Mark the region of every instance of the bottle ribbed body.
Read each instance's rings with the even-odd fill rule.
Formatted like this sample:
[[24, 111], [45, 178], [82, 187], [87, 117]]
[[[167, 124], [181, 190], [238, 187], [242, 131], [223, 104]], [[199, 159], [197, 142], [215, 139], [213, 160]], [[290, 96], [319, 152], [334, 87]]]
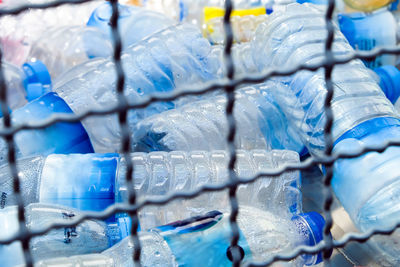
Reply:
[[[189, 190], [195, 190], [204, 185], [216, 185], [225, 183], [229, 181], [228, 171], [227, 167], [229, 158], [226, 151], [201, 151], [185, 152], [175, 151], [171, 152], [133, 153], [132, 158], [134, 166], [134, 189], [140, 198], [155, 198], [179, 192], [185, 192]], [[254, 182], [239, 186], [237, 194], [240, 205], [246, 205], [256, 207], [274, 212], [285, 213], [294, 213], [301, 212], [300, 176], [298, 172], [287, 172], [277, 177], [263, 177]], [[161, 207], [147, 207], [141, 210], [140, 215], [141, 228], [146, 229], [173, 221], [200, 214], [215, 209], [225, 210], [229, 205], [229, 199], [226, 191], [207, 193], [190, 200], [178, 200]], [[240, 178], [251, 178], [259, 173], [274, 170], [285, 165], [299, 162], [298, 154], [292, 151], [278, 150], [267, 151], [263, 150], [238, 150], [235, 171]], [[116, 202], [127, 201], [128, 192], [125, 182], [125, 164], [123, 160], [119, 165], [118, 176], [116, 184], [117, 191]]]
[[[225, 111], [227, 102], [226, 97], [221, 95], [191, 103], [150, 117], [140, 122], [135, 126], [132, 140], [135, 151], [166, 151], [181, 150], [185, 151], [223, 149], [227, 149], [228, 124]], [[236, 99], [233, 113], [236, 123], [235, 147], [242, 149], [263, 149], [267, 148], [280, 149], [290, 149], [301, 153], [303, 146], [294, 130], [288, 124], [285, 116], [271, 94], [273, 90], [281, 91], [278, 83], [268, 83], [258, 86], [242, 88], [236, 92]]]
[[[183, 89], [184, 86], [188, 86], [220, 77], [223, 74], [218, 71], [220, 66], [220, 58], [213, 53], [210, 45], [201, 35], [199, 31], [188, 25], [181, 25], [168, 28], [126, 49], [121, 57], [126, 76], [125, 83], [125, 94], [130, 103], [135, 103], [152, 93]], [[109, 59], [96, 61], [97, 66], [89, 71], [82, 70], [82, 74], [79, 79], [70, 80], [54, 89], [69, 105], [76, 115], [91, 109], [103, 109], [107, 107], [117, 106], [116, 88], [116, 76], [114, 63]], [[119, 149], [120, 131], [116, 115], [112, 116], [94, 117], [84, 119], [83, 123], [97, 152], [113, 152]], [[150, 114], [154, 114], [156, 110], [163, 110], [170, 109], [171, 103], [152, 104], [153, 109], [149, 108], [138, 112], [130, 111], [130, 125], [134, 125], [140, 119]]]
[[[277, 68], [289, 68], [302, 64], [310, 65], [322, 63], [325, 58], [324, 50], [327, 33], [325, 24], [324, 13], [310, 5], [303, 5], [293, 4], [287, 6], [284, 13], [278, 13], [270, 16], [269, 20], [259, 26], [253, 45], [253, 57], [260, 69], [271, 67]], [[331, 103], [334, 117], [334, 122], [332, 133], [335, 140], [347, 131], [359, 124], [372, 118], [381, 117], [396, 117], [393, 106], [385, 96], [376, 82], [369, 74], [365, 66], [359, 60], [355, 60], [350, 63], [334, 66], [332, 78], [334, 93]], [[279, 80], [287, 85], [287, 90], [274, 91], [277, 101], [284, 112], [296, 127], [301, 136], [303, 141], [312, 153], [319, 154], [324, 150], [324, 137], [323, 132], [326, 120], [324, 103], [327, 92], [323, 70], [312, 73], [305, 71], [298, 72], [292, 76]], [[349, 55], [354, 52], [337, 27], [334, 28], [335, 37], [332, 48], [334, 56], [339, 59]]]

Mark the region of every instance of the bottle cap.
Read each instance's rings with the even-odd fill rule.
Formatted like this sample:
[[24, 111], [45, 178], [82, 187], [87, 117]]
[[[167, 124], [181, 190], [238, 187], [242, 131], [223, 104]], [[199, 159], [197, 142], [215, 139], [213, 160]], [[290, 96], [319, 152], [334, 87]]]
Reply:
[[[295, 215], [292, 219], [297, 225], [302, 225], [303, 227], [299, 227], [303, 232], [304, 230], [304, 225], [308, 231], [307, 236], [309, 237], [306, 241], [305, 245], [310, 246], [314, 246], [323, 240], [323, 232], [325, 224], [325, 220], [319, 213], [315, 212], [310, 212], [306, 213]], [[305, 265], [309, 266], [311, 265], [315, 265], [323, 261], [322, 252], [318, 252], [320, 253], [312, 255], [310, 254], [305, 254], [301, 256], [305, 261]], [[329, 256], [331, 255], [333, 250], [329, 251]]]
[[51, 78], [48, 70], [46, 66], [42, 61], [38, 60], [35, 61], [27, 62], [22, 65], [22, 68], [24, 72], [27, 77], [27, 83], [41, 83], [41, 84], [50, 86], [51, 84]]
[[50, 91], [51, 91], [51, 78], [48, 70], [44, 63], [38, 60], [30, 62], [27, 62], [22, 65], [22, 68], [26, 76], [24, 83], [27, 95], [26, 98], [29, 102], [37, 98]]
[[47, 93], [47, 89], [40, 83], [28, 83], [26, 87], [26, 94], [27, 92], [26, 98], [29, 102], [37, 98], [38, 98], [46, 93]]
[[374, 69], [375, 73], [379, 75], [380, 79], [380, 84], [379, 84], [382, 90], [385, 94], [388, 99], [394, 104], [396, 102], [400, 95], [400, 72], [395, 66], [387, 65]]

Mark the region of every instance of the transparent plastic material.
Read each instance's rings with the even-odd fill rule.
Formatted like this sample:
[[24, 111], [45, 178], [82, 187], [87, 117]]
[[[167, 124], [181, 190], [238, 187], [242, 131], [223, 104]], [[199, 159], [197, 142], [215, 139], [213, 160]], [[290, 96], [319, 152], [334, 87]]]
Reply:
[[[227, 100], [225, 96], [214, 96], [167, 111], [147, 118], [138, 123], [134, 128], [132, 141], [134, 150], [147, 152], [159, 150], [164, 151], [182, 150], [186, 151], [197, 150], [227, 149], [227, 143], [228, 125], [225, 112]], [[288, 126], [287, 120], [271, 93], [272, 90], [281, 91], [280, 84], [271, 82], [251, 87], [243, 88], [237, 91], [234, 112], [237, 130], [235, 144], [237, 148], [244, 149], [290, 149], [300, 153], [304, 152], [304, 147], [297, 134], [292, 128]]]
[[[79, 254], [92, 253], [100, 252], [108, 248], [110, 244], [107, 235], [107, 228], [106, 224], [100, 221], [92, 220], [86, 220], [74, 227], [54, 229], [43, 235], [33, 238], [30, 242], [30, 248], [34, 261], [50, 258], [55, 255], [60, 256], [67, 256]], [[76, 216], [80, 216], [81, 212], [73, 209], [64, 207], [37, 203], [28, 205], [25, 209], [26, 227], [32, 231], [41, 229], [55, 223], [62, 223], [72, 219]], [[17, 215], [17, 206], [12, 206], [4, 209], [0, 210], [0, 220], [3, 230], [0, 235], [1, 240], [12, 237], [20, 231]], [[8, 245], [0, 245], [0, 254], [2, 261], [2, 266], [6, 267], [21, 264], [24, 262], [22, 247], [20, 241], [16, 241]]]
[[[220, 53], [215, 54], [208, 41], [203, 38], [198, 30], [188, 25], [181, 25], [168, 28], [126, 49], [122, 55], [122, 63], [126, 74], [125, 87], [125, 93], [130, 104], [141, 100], [150, 94], [181, 89], [186, 86], [215, 79], [222, 76]], [[79, 79], [71, 79], [62, 84], [58, 83], [54, 89], [68, 104], [77, 116], [91, 109], [100, 109], [115, 107], [117, 100], [115, 88], [116, 82], [115, 64], [109, 59], [97, 60], [91, 68], [87, 70], [84, 65], [75, 67], [74, 72], [78, 72], [79, 67], [82, 71]], [[82, 122], [89, 135], [96, 152], [113, 152], [118, 151], [120, 144], [120, 131], [116, 114], [106, 116], [85, 118]], [[171, 102], [157, 103], [143, 110], [129, 112], [129, 124], [133, 125], [146, 116], [174, 107]]]
[[[27, 158], [18, 161], [19, 172], [24, 203], [43, 202], [70, 206], [82, 210], [103, 210], [116, 201], [122, 202], [127, 200], [127, 189], [125, 177], [126, 166], [124, 161], [116, 154], [73, 154], [69, 155], [51, 155], [46, 158], [42, 157]], [[193, 190], [205, 184], [217, 185], [226, 182], [228, 178], [228, 155], [225, 151], [199, 152], [190, 153], [175, 151], [173, 152], [135, 153], [131, 155], [134, 166], [134, 186], [139, 198], [152, 197], [188, 190]], [[255, 182], [239, 186], [238, 195], [240, 204], [249, 205], [276, 212], [285, 213], [300, 213], [302, 209], [301, 205], [300, 178], [298, 172], [288, 172], [276, 178], [264, 177]], [[223, 193], [210, 193], [192, 200], [183, 200], [169, 204], [163, 208], [146, 207], [141, 212], [141, 228], [145, 229], [202, 213], [214, 208], [225, 209], [228, 205], [227, 194]], [[245, 151], [238, 151], [238, 160], [235, 169], [238, 175], [243, 178], [249, 178], [260, 172], [279, 168], [285, 165], [299, 162], [298, 154], [292, 151], [276, 150], [269, 152], [261, 150]], [[0, 168], [1, 208], [17, 204], [12, 189], [12, 179], [7, 164]]]
[[21, 107], [27, 103], [26, 95], [27, 95], [25, 88], [25, 82], [26, 76], [22, 69], [17, 66], [13, 64], [2, 61], [2, 70], [4, 74], [7, 91], [7, 103], [11, 110], [20, 107]]
[[[149, 154], [135, 153], [132, 156], [134, 167], [135, 189], [139, 197], [156, 197], [189, 190], [194, 190], [206, 184], [216, 185], [228, 182], [228, 154], [223, 151], [201, 152], [202, 151], [188, 153], [176, 151], [170, 153], [160, 152], [154, 152]], [[246, 185], [239, 186], [237, 193], [239, 204], [256, 207], [261, 209], [283, 214], [298, 213], [302, 211], [299, 172], [289, 172], [275, 178], [265, 177]], [[142, 230], [173, 221], [201, 214], [213, 209], [226, 210], [229, 205], [229, 200], [226, 192], [216, 192], [202, 195], [190, 200], [180, 200], [174, 201], [162, 207], [144, 207], [140, 213], [140, 222]], [[235, 170], [240, 178], [250, 178], [258, 173], [279, 168], [285, 165], [299, 162], [298, 154], [292, 151], [276, 150], [269, 152], [261, 150], [254, 150], [250, 151], [238, 150]], [[127, 202], [127, 189], [124, 177], [125, 167], [121, 161], [116, 188], [116, 198], [118, 202]]]
[[[12, 15], [2, 16], [0, 20], [0, 43], [3, 49], [4, 59], [13, 63], [19, 65], [26, 61], [29, 52], [34, 41], [40, 37], [44, 31], [53, 26], [58, 26], [84, 25], [87, 21], [91, 13], [102, 1], [96, 0], [77, 5], [62, 5], [54, 8], [42, 9], [33, 9], [18, 15]], [[24, 4], [34, 4], [43, 3], [43, 0], [29, 0]]]
[[[335, 66], [333, 70], [332, 80], [334, 92], [332, 101], [333, 123], [332, 133], [335, 144], [335, 153], [341, 152], [354, 153], [362, 148], [380, 145], [389, 140], [397, 140], [400, 132], [400, 122], [392, 104], [383, 94], [375, 80], [368, 73], [364, 64], [357, 59], [349, 63]], [[400, 153], [399, 147], [391, 147], [381, 153], [371, 152], [354, 159], [341, 159], [336, 161], [332, 186], [336, 195], [359, 229], [364, 231], [375, 226], [379, 229], [391, 227], [393, 222], [398, 216], [398, 181], [400, 174], [397, 163]], [[272, 15], [264, 27], [260, 27], [254, 43], [273, 58], [260, 66], [270, 66], [279, 67], [283, 66], [273, 63], [276, 58], [283, 60], [289, 58], [288, 62], [282, 67], [291, 67], [300, 64], [321, 63], [325, 55], [324, 51], [326, 32], [323, 14], [309, 5], [289, 5], [284, 13]], [[292, 123], [297, 127], [307, 148], [315, 155], [321, 155], [325, 147], [324, 134], [325, 116], [324, 103], [327, 92], [323, 71], [311, 72], [302, 71], [279, 81], [287, 84], [287, 89], [276, 93], [278, 103]], [[373, 238], [378, 249], [377, 257], [383, 257], [392, 265], [398, 265], [398, 259], [393, 256], [399, 254], [397, 233], [388, 238]], [[335, 38], [333, 45], [333, 52], [336, 57], [352, 53], [352, 49], [343, 38], [336, 27], [334, 30]], [[385, 206], [392, 208], [386, 210]]]
[[[201, 216], [155, 228], [148, 232], [140, 232], [139, 236], [143, 250], [140, 261], [143, 266], [178, 266], [185, 264], [192, 266], [231, 266], [232, 262], [228, 258], [231, 235], [229, 223], [229, 214], [214, 211]], [[237, 220], [241, 234], [239, 245], [243, 251], [243, 263], [250, 261], [259, 262], [279, 253], [286, 252], [301, 244], [305, 244], [310, 237], [315, 234], [307, 224], [295, 223], [288, 218], [253, 208], [243, 206], [240, 210]], [[100, 254], [84, 255], [67, 258], [54, 259], [40, 262], [38, 266], [67, 265], [74, 263], [81, 265], [95, 263], [94, 259], [98, 259], [97, 265], [110, 267], [125, 266], [133, 266], [132, 256], [133, 246], [132, 240], [128, 237], [121, 242]], [[301, 256], [287, 263], [279, 262], [275, 266], [287, 265], [292, 266], [303, 266], [306, 262]], [[193, 251], [196, 251], [196, 257], [193, 257]], [[177, 223], [181, 227], [176, 227]]]
[[56, 79], [67, 70], [88, 60], [95, 57], [108, 57], [112, 55], [112, 45], [110, 40], [106, 39], [100, 31], [93, 27], [79, 26], [64, 26], [62, 27], [55, 27], [48, 29], [33, 43], [28, 56], [28, 60], [41, 60], [48, 68], [52, 78]]
[[[311, 65], [321, 63], [324, 58], [325, 39], [327, 34], [324, 15], [319, 9], [307, 4], [300, 5], [293, 4], [287, 6], [284, 15], [278, 12], [271, 15], [269, 20], [258, 27], [256, 36], [251, 45], [252, 57], [258, 66], [260, 70], [270, 67], [291, 67], [301, 64]], [[334, 117], [334, 123], [332, 131], [334, 140], [363, 121], [378, 117], [395, 116], [393, 106], [383, 93], [362, 62], [357, 59], [349, 63], [335, 66], [332, 79], [335, 92], [332, 101], [332, 106]], [[304, 143], [314, 155], [320, 155], [323, 151], [325, 144], [323, 132], [326, 121], [324, 107], [324, 102], [327, 92], [324, 79], [323, 70], [316, 72], [301, 71], [290, 77], [280, 79], [278, 80], [287, 86], [286, 90], [273, 90], [273, 95], [287, 117], [295, 125]], [[338, 29], [335, 27], [335, 37], [332, 48], [335, 57], [339, 58], [349, 55], [353, 50]]]
[[[122, 49], [125, 49], [131, 45], [138, 42], [156, 32], [164, 29], [177, 23], [163, 14], [142, 8], [118, 4], [119, 15], [118, 18], [118, 29], [121, 37]], [[89, 19], [87, 25], [96, 28], [102, 32], [105, 38], [111, 41], [113, 40], [110, 23], [109, 23], [112, 16], [112, 7], [110, 3], [103, 3], [94, 10]]]

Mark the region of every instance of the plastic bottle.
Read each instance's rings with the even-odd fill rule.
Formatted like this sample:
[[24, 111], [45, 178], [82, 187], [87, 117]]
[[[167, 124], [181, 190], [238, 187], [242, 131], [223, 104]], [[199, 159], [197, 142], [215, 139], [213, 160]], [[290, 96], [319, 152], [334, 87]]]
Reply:
[[[122, 56], [123, 67], [126, 72], [125, 94], [130, 104], [144, 99], [150, 94], [182, 89], [182, 87], [222, 77], [220, 47], [215, 54], [209, 42], [202, 37], [199, 31], [188, 25], [178, 25], [164, 30], [126, 49]], [[82, 72], [78, 79], [65, 79], [66, 82], [55, 87], [53, 93], [49, 93], [13, 112], [12, 117], [14, 125], [29, 124], [47, 119], [59, 113], [74, 113], [78, 115], [93, 110], [111, 108], [118, 104], [115, 87], [117, 76], [112, 58], [95, 60], [90, 70], [85, 69], [87, 64], [75, 67], [74, 72]], [[39, 154], [46, 155], [53, 153], [86, 153], [93, 152], [93, 148], [98, 152], [114, 152], [120, 149], [120, 132], [117, 114], [104, 116], [94, 116], [86, 118], [80, 123], [58, 123], [40, 130], [26, 130], [18, 132], [15, 136], [17, 157]], [[137, 110], [129, 112], [129, 124], [133, 125], [142, 118], [174, 107], [174, 103], [167, 102], [153, 104], [144, 110]], [[7, 150], [3, 142], [0, 149], [0, 162], [5, 160]]]
[[[122, 39], [122, 44], [124, 48], [126, 48], [133, 44], [138, 42], [156, 32], [176, 24], [176, 22], [163, 14], [147, 10], [143, 8], [124, 5], [119, 5], [118, 29]], [[112, 41], [112, 34], [109, 22], [112, 15], [112, 6], [108, 3], [104, 3], [96, 8], [91, 15], [87, 23], [87, 26], [94, 27], [100, 30], [106, 38]]]
[[[80, 4], [62, 5], [54, 8], [42, 9], [32, 9], [17, 15], [11, 15], [3, 16], [0, 20], [0, 43], [3, 49], [4, 59], [17, 65], [19, 65], [26, 61], [32, 44], [36, 40], [40, 37], [42, 33], [50, 27], [55, 26], [59, 27], [61, 26], [84, 25], [87, 21], [94, 8], [100, 4], [103, 1], [98, 0]], [[35, 0], [28, 0], [29, 4], [36, 4], [43, 3], [43, 1]]]
[[43, 61], [49, 70], [52, 78], [56, 79], [66, 71], [75, 66], [85, 62], [92, 58], [100, 57], [105, 58], [112, 55], [113, 48], [110, 40], [104, 37], [103, 33], [94, 27], [78, 26], [63, 26], [59, 27], [54, 27], [47, 30], [33, 43], [27, 57], [30, 60], [39, 60]]
[[[226, 96], [218, 96], [185, 105], [179, 108], [154, 115], [141, 121], [135, 126], [132, 141], [135, 150], [146, 152], [160, 150], [165, 151], [182, 150], [187, 151], [200, 150], [227, 149], [227, 142], [228, 126], [225, 112]], [[237, 124], [237, 128], [235, 144], [238, 149], [287, 149], [303, 153], [304, 146], [293, 129], [288, 127], [287, 120], [271, 95], [271, 90], [280, 90], [276, 88], [279, 84], [271, 82], [237, 90], [234, 114]]]
[[[215, 96], [184, 105], [175, 109], [151, 116], [138, 123], [135, 127], [132, 141], [136, 151], [146, 152], [160, 150], [165, 151], [182, 150], [186, 151], [197, 150], [227, 149], [226, 137], [228, 129], [225, 112], [226, 100], [224, 96]], [[297, 133], [287, 122], [286, 116], [276, 102], [272, 91], [280, 91], [278, 83], [270, 82], [250, 87], [244, 88], [237, 91], [234, 114], [237, 122], [236, 143], [236, 148], [247, 149], [265, 148], [294, 150], [303, 156], [308, 153]], [[368, 72], [379, 84], [383, 91], [392, 103], [396, 103], [400, 93], [400, 71], [393, 66], [384, 66]], [[238, 67], [245, 70], [246, 68], [237, 63]], [[237, 58], [238, 63], [246, 60]], [[236, 51], [244, 51], [240, 48]]]
[[[398, 138], [400, 122], [393, 106], [383, 94], [378, 85], [371, 77], [361, 61], [355, 60], [349, 63], [335, 66], [333, 73], [333, 86], [335, 91], [331, 104], [334, 118], [332, 132], [335, 152], [353, 152], [359, 148], [379, 145], [386, 141]], [[344, 159], [336, 161], [334, 176], [331, 184], [336, 195], [359, 229], [363, 231], [379, 228], [388, 228], [399, 218], [400, 206], [397, 200], [399, 189], [399, 176], [400, 170], [397, 166], [400, 150], [396, 147], [390, 147], [381, 153], [371, 152], [354, 159]], [[261, 24], [257, 35], [260, 39], [255, 41], [254, 46], [259, 48], [255, 53], [260, 67], [292, 67], [301, 63], [312, 64], [320, 63], [324, 58], [326, 31], [324, 24], [324, 14], [311, 6], [303, 5], [289, 5], [284, 14], [272, 15], [267, 24]], [[292, 123], [298, 129], [304, 143], [312, 154], [321, 156], [325, 146], [324, 138], [325, 112], [323, 104], [327, 93], [323, 71], [313, 73], [302, 71], [282, 81], [289, 85], [287, 89], [276, 93], [278, 103]], [[397, 231], [392, 237], [374, 237], [377, 245], [377, 255], [384, 255], [386, 261], [393, 265], [398, 265], [400, 248], [397, 243]], [[352, 52], [352, 48], [344, 41], [339, 31], [335, 28], [335, 38], [333, 46], [334, 56], [338, 58]], [[262, 62], [263, 56], [259, 51], [269, 55], [269, 60]], [[287, 64], [273, 64], [281, 61]]]
[[[125, 233], [119, 229], [127, 228], [120, 219], [120, 224], [114, 223], [107, 223], [92, 219], [86, 220], [74, 227], [70, 227], [54, 229], [43, 235], [35, 237], [30, 241], [30, 250], [33, 256], [34, 261], [50, 258], [56, 256], [67, 256], [90, 253], [99, 253], [110, 247], [121, 240], [121, 237], [125, 237]], [[25, 209], [26, 227], [32, 231], [38, 230], [56, 223], [63, 223], [82, 215], [82, 212], [71, 208], [61, 206], [38, 203], [28, 205]], [[11, 238], [18, 233], [20, 229], [17, 214], [17, 206], [11, 206], [4, 209], [0, 210], [0, 221], [3, 229], [0, 234], [0, 240]], [[7, 267], [23, 264], [23, 256], [22, 245], [18, 240], [8, 245], [0, 245], [0, 256], [2, 260], [2, 266]]]
[[[339, 25], [342, 32], [346, 37], [350, 44], [357, 50], [371, 50], [377, 47], [383, 46], [388, 47], [395, 46], [397, 42], [397, 25], [394, 17], [387, 7], [386, 7], [379, 10], [369, 13], [358, 12], [346, 14], [339, 14], [338, 19]], [[396, 62], [396, 55], [382, 55], [373, 60], [364, 60], [364, 62], [368, 67], [373, 68], [379, 67], [383, 65], [394, 65]]]
[[[151, 10], [156, 10], [163, 13], [177, 21], [179, 21], [193, 24], [203, 31], [203, 35], [215, 44], [222, 44], [225, 36], [223, 29], [224, 0], [168, 0], [161, 3], [159, 1], [145, 0], [140, 4]], [[251, 39], [257, 26], [260, 21], [265, 19], [265, 14], [272, 12], [273, 1], [269, 0], [233, 0], [234, 9], [231, 15], [231, 19], [235, 42], [245, 42]]]
[[[40, 37], [33, 44], [28, 57], [30, 59], [39, 59], [43, 61], [49, 69], [53, 78], [57, 78], [63, 72], [92, 58], [101, 57], [110, 57], [113, 53], [111, 29], [109, 22], [112, 14], [111, 4], [107, 3], [103, 3], [96, 8], [92, 13], [88, 21], [87, 25], [54, 27], [42, 33]], [[164, 29], [174, 24], [174, 21], [161, 14], [143, 9], [130, 6], [118, 5], [119, 10], [118, 25], [119, 33], [122, 38], [123, 47], [126, 48], [134, 44], [157, 31]]]
[[[146, 232], [139, 233], [142, 247], [141, 264], [147, 266], [232, 266], [232, 248], [230, 248], [231, 232], [229, 224], [229, 214], [212, 211], [200, 216], [158, 227]], [[238, 242], [242, 263], [260, 262], [275, 254], [289, 251], [299, 245], [306, 245], [313, 246], [322, 240], [322, 232], [325, 221], [320, 214], [313, 212], [303, 214], [290, 219], [257, 209], [243, 206], [240, 210], [237, 220], [241, 235]], [[128, 236], [126, 239], [100, 254], [84, 255], [66, 258], [58, 258], [40, 262], [37, 266], [69, 265], [76, 266], [93, 264], [110, 267], [133, 266], [132, 258], [133, 246], [132, 240]], [[291, 266], [298, 266], [318, 264], [322, 258], [321, 253], [316, 255], [303, 255], [288, 263]], [[192, 253], [196, 253], [195, 258]]]
[[[26, 204], [40, 202], [57, 204], [74, 207], [83, 210], [102, 210], [114, 203], [127, 201], [127, 189], [125, 177], [126, 164], [124, 160], [120, 158], [118, 154], [81, 154], [59, 155], [55, 154], [47, 157], [35, 157], [18, 160], [18, 167], [20, 175], [22, 195]], [[139, 198], [159, 196], [187, 190], [193, 190], [205, 184], [221, 184], [228, 180], [227, 172], [228, 156], [224, 151], [200, 151], [188, 153], [176, 151], [172, 152], [134, 153], [131, 156], [134, 166], [134, 187]], [[250, 184], [240, 186], [238, 192], [239, 200], [241, 204], [254, 206], [266, 210], [283, 213], [301, 213], [300, 177], [298, 172], [289, 172], [275, 178], [263, 178]], [[205, 194], [194, 200], [173, 202], [169, 207], [155, 209], [148, 207], [141, 210], [141, 228], [145, 229], [195, 215], [211, 209], [224, 209], [229, 206], [226, 192]], [[239, 176], [245, 178], [250, 178], [260, 172], [299, 162], [298, 154], [292, 151], [276, 150], [269, 152], [261, 150], [238, 151], [238, 159], [236, 171]], [[12, 178], [9, 173], [8, 165], [4, 165], [0, 170], [1, 208], [16, 204], [12, 187]]]
[[27, 102], [37, 98], [51, 90], [51, 78], [45, 65], [39, 61], [27, 62], [22, 65], [22, 67], [19, 67], [7, 62], [2, 62], [2, 69], [4, 76], [7, 89], [7, 105], [12, 110], [21, 107], [27, 103]]

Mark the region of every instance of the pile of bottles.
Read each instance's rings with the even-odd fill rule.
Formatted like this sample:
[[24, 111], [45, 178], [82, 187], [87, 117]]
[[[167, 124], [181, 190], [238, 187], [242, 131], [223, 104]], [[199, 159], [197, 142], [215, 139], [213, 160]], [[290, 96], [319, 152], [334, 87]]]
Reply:
[[[31, 7], [17, 14], [0, 16], [0, 35], [1, 61], [0, 84], [5, 101], [1, 103], [0, 131], [7, 133], [10, 124], [18, 129], [12, 137], [12, 155], [7, 140], [0, 138], [0, 266], [71, 266], [134, 266], [134, 252], [140, 247], [139, 263], [145, 266], [230, 266], [236, 263], [281, 266], [321, 266], [338, 252], [333, 245], [344, 236], [346, 223], [353, 231], [369, 235], [374, 231], [387, 231], [389, 235], [374, 235], [352, 249], [339, 250], [355, 265], [400, 266], [400, 231], [395, 229], [400, 222], [400, 148], [386, 144], [400, 141], [400, 61], [395, 53], [381, 54], [382, 50], [393, 51], [400, 39], [400, 11], [399, 0], [232, 0], [231, 24], [233, 36], [232, 56], [235, 77], [265, 74], [272, 70], [288, 70], [300, 65], [304, 67], [292, 75], [271, 77], [261, 83], [241, 84], [235, 88], [232, 114], [236, 125], [233, 145], [227, 141], [231, 130], [227, 108], [231, 98], [220, 88], [198, 95], [198, 89], [226, 81], [224, 0], [127, 0], [112, 4], [107, 1], [95, 0], [80, 4], [65, 4], [43, 9], [34, 6], [51, 2], [46, 0], [1, 0], [0, 7], [2, 13], [23, 6]], [[332, 60], [341, 62], [334, 66], [330, 75], [325, 74], [328, 28], [325, 14], [330, 4], [334, 6], [333, 21]], [[170, 101], [155, 101], [138, 109], [130, 107], [125, 121], [114, 111], [144, 103], [154, 96], [164, 96], [188, 92]], [[124, 87], [122, 94], [116, 89], [122, 78], [115, 48], [120, 48]], [[367, 49], [375, 56], [351, 60], [356, 54], [364, 55]], [[320, 162], [311, 172], [302, 161]], [[231, 145], [235, 147], [235, 165], [231, 170]], [[237, 206], [239, 212], [232, 224], [232, 208]], [[15, 157], [17, 172], [8, 162]], [[117, 28], [112, 27], [115, 21], [114, 12], [118, 13]], [[374, 151], [355, 155], [372, 146]], [[26, 239], [29, 232], [42, 233]], [[313, 250], [296, 252], [299, 247]], [[332, 98], [328, 110], [326, 97]], [[72, 116], [83, 119], [65, 121]], [[123, 142], [128, 131], [129, 142]]]

